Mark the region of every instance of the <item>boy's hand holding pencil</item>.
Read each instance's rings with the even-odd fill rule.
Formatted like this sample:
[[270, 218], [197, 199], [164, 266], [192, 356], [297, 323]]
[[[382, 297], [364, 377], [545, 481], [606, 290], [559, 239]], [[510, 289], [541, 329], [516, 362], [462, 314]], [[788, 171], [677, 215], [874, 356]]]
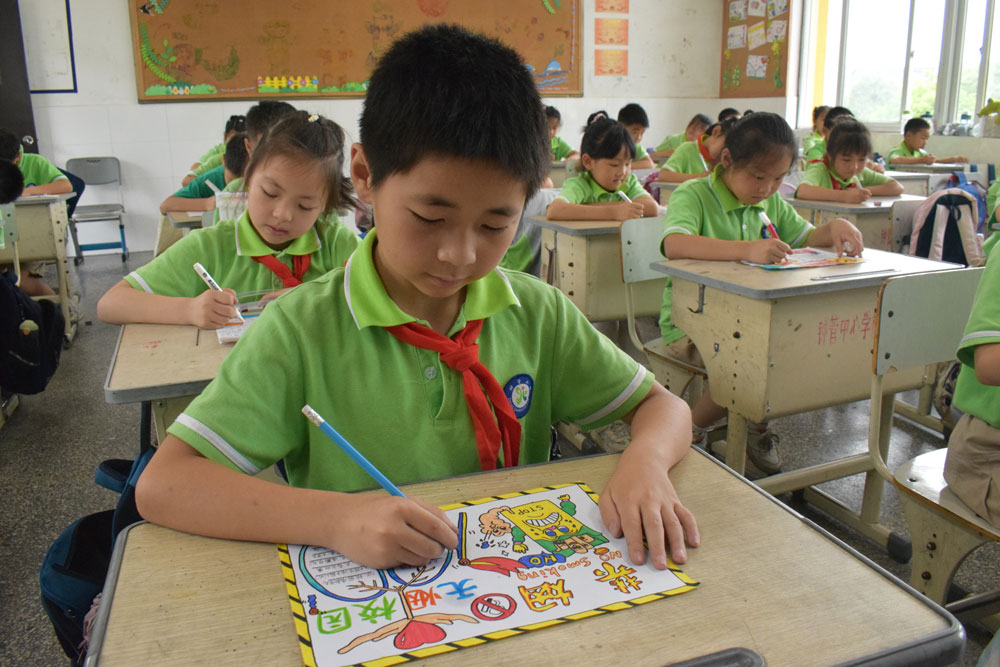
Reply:
[[238, 316], [237, 305], [238, 301], [235, 290], [226, 289], [220, 291], [206, 290], [197, 297], [189, 299], [188, 320], [190, 324], [205, 329], [218, 329], [227, 325], [230, 320]]

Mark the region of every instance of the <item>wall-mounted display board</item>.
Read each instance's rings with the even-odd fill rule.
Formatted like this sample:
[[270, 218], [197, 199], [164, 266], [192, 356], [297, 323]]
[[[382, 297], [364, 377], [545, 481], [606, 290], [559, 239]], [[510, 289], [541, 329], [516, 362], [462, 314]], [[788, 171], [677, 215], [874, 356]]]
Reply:
[[379, 57], [395, 39], [424, 24], [442, 22], [458, 24], [495, 37], [519, 51], [534, 75], [540, 92], [544, 95], [582, 95], [582, 0], [513, 0], [468, 2], [457, 0], [372, 0], [353, 2], [331, 2], [323, 0], [243, 0], [237, 3], [220, 0], [129, 0], [139, 101], [242, 99], [268, 97], [359, 97], [365, 94], [368, 79]]
[[787, 91], [788, 43], [790, 20], [790, 0], [723, 0], [722, 59], [720, 77], [720, 98], [742, 97], [784, 97]]

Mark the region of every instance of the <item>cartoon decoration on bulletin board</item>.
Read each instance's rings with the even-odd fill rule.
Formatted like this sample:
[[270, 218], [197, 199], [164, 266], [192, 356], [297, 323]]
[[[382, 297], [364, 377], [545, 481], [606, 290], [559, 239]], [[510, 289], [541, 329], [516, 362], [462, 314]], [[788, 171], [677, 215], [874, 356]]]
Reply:
[[786, 92], [788, 40], [788, 27], [791, 20], [788, 0], [726, 0], [724, 4], [722, 69], [720, 75], [720, 96], [724, 98], [784, 96]]
[[624, 539], [604, 536], [596, 496], [584, 484], [559, 485], [444, 507], [459, 529], [459, 547], [423, 567], [402, 567], [390, 570], [371, 570], [325, 548], [295, 545], [278, 545], [304, 664], [322, 667], [359, 664], [393, 664], [447, 652], [628, 608], [692, 590], [697, 584], [671, 563], [663, 572], [647, 564], [634, 566], [628, 559]]
[[362, 97], [377, 59], [395, 39], [424, 24], [441, 22], [456, 23], [497, 38], [517, 50], [524, 58], [542, 95], [582, 95], [582, 0], [506, 0], [501, 3], [471, 3], [454, 0], [374, 0], [362, 3], [348, 2], [248, 0], [234, 4], [212, 0], [129, 0], [138, 101], [179, 101], [197, 99], [257, 99], [271, 95], [283, 97]]

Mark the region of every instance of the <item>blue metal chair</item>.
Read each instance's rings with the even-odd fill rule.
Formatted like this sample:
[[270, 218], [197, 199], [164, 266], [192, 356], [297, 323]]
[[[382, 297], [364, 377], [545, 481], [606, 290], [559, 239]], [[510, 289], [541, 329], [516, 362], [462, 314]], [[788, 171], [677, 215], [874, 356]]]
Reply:
[[[87, 157], [67, 160], [66, 169], [76, 175], [88, 185], [100, 185], [116, 183], [118, 187], [118, 203], [78, 205], [69, 220], [69, 226], [76, 253], [74, 264], [83, 263], [83, 252], [89, 250], [99, 250], [120, 248], [122, 261], [127, 261], [129, 254], [124, 233], [124, 207], [122, 203], [120, 163], [116, 157]], [[77, 235], [77, 223], [113, 220], [118, 221], [120, 241], [107, 242], [80, 244]]]

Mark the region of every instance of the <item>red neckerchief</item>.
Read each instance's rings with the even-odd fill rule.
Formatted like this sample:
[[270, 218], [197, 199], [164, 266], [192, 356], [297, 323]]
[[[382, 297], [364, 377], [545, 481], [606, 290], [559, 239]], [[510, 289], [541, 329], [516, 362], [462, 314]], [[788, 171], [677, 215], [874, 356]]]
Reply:
[[311, 255], [293, 255], [293, 262], [294, 273], [282, 262], [272, 255], [264, 255], [251, 258], [255, 261], [260, 263], [266, 267], [282, 280], [284, 288], [294, 287], [302, 283], [302, 279], [310, 265]]
[[853, 180], [846, 186], [844, 186], [835, 178], [832, 167], [830, 166], [826, 156], [822, 160], [824, 164], [827, 168], [829, 177], [830, 177], [832, 189], [836, 191], [857, 187], [857, 183]]
[[384, 328], [399, 340], [417, 347], [438, 352], [442, 361], [449, 367], [461, 373], [465, 398], [475, 430], [478, 454], [483, 471], [497, 468], [498, 456], [502, 442], [504, 467], [517, 466], [521, 436], [521, 426], [499, 383], [489, 370], [479, 361], [476, 341], [483, 326], [483, 319], [471, 321], [451, 339], [425, 326], [413, 322]]
[[703, 142], [703, 138], [708, 135], [701, 135], [696, 139], [697, 145], [701, 155], [705, 161], [707, 166], [712, 166], [714, 161], [712, 159], [709, 151]]

